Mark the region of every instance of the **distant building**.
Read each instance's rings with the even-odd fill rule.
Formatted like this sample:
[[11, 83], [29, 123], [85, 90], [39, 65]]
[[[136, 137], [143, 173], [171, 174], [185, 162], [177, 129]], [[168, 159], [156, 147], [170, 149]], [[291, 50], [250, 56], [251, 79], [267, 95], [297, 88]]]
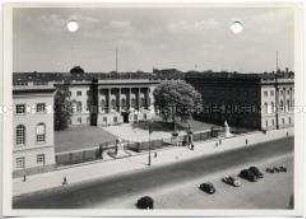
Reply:
[[153, 74], [156, 79], [165, 80], [174, 80], [183, 79], [185, 74], [185, 73], [174, 68], [166, 69], [158, 69], [154, 68], [153, 70]]
[[294, 122], [293, 106], [294, 106], [294, 77], [292, 72], [272, 74], [249, 74], [227, 73], [198, 73], [189, 73], [185, 75], [185, 80], [192, 85], [201, 93], [203, 102], [203, 111], [200, 116], [200, 119], [209, 122], [223, 124], [226, 119], [229, 125], [233, 126], [265, 130], [276, 129], [293, 126]]
[[23, 85], [15, 85], [13, 89], [14, 117], [13, 121], [14, 127], [13, 169], [14, 176], [18, 176], [45, 171], [53, 168], [55, 164], [54, 145], [53, 116], [53, 109], [55, 88], [51, 85], [38, 85], [31, 82]]

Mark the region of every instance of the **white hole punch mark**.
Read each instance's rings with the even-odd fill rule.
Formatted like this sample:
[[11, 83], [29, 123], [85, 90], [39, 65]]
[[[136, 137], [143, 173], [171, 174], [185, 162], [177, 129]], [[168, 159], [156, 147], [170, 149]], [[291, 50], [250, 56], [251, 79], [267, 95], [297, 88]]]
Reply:
[[79, 25], [77, 21], [73, 20], [69, 20], [71, 21], [68, 21], [67, 26], [68, 31], [71, 32], [75, 32], [79, 29]]
[[241, 22], [240, 21], [236, 21], [231, 24], [230, 29], [232, 32], [232, 33], [237, 34], [241, 33], [243, 30], [243, 26]]

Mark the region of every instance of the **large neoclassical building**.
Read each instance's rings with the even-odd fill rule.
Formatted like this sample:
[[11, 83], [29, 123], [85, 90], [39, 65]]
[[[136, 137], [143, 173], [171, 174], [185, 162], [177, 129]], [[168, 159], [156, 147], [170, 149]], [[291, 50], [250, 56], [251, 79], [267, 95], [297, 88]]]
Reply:
[[72, 103], [72, 107], [73, 111], [70, 122], [71, 126], [90, 125], [107, 126], [150, 119], [154, 112], [153, 102], [154, 104], [153, 93], [154, 89], [157, 83], [146, 79], [137, 79], [121, 80], [112, 79], [108, 80], [84, 81], [72, 81], [69, 85], [70, 99]]
[[287, 71], [274, 73], [258, 74], [220, 73], [205, 73], [191, 72], [185, 75], [185, 80], [192, 85], [202, 94], [203, 110], [199, 119], [213, 123], [223, 124], [225, 120], [232, 126], [254, 129], [264, 130], [279, 129], [294, 126], [294, 73]]
[[13, 121], [14, 127], [14, 135], [13, 160], [14, 176], [18, 176], [30, 173], [35, 173], [53, 168], [55, 164], [54, 143], [54, 132], [53, 113], [53, 109], [55, 90], [53, 84], [45, 85], [36, 85], [32, 82], [28, 82], [27, 84], [19, 85], [14, 86], [13, 91], [14, 113], [14, 117]]
[[82, 71], [72, 71], [69, 73], [14, 73], [13, 78], [13, 99], [15, 111], [14, 119], [14, 176], [18, 176], [43, 171], [51, 168], [55, 165], [54, 142], [54, 101], [57, 86], [66, 85], [69, 91], [69, 99], [72, 104], [72, 114], [70, 120], [70, 126], [107, 126], [150, 119], [154, 115], [153, 98], [153, 92], [158, 82], [149, 79], [148, 74], [144, 73], [129, 73], [123, 74], [111, 73], [107, 74], [97, 73], [85, 73]]

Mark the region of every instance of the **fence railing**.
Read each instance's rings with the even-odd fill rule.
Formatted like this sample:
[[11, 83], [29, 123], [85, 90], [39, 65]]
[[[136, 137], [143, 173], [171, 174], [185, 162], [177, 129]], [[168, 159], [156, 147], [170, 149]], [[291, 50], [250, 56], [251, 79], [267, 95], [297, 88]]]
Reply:
[[[115, 149], [116, 145], [112, 142], [106, 142], [96, 146], [88, 146], [88, 148], [84, 149], [58, 153], [56, 155], [56, 161], [57, 165], [69, 165], [87, 162], [96, 160], [103, 159], [103, 154], [107, 151], [111, 149]], [[134, 142], [125, 142], [125, 149], [131, 150], [137, 152], [149, 150], [149, 146], [153, 150], [173, 145], [178, 146], [182, 146], [186, 145], [187, 139], [187, 134], [181, 135], [176, 137], [151, 140], [152, 141]], [[214, 137], [211, 131], [196, 132], [192, 134], [193, 138], [193, 141], [202, 141], [207, 140]]]
[[88, 146], [88, 148], [79, 150], [73, 150], [73, 151], [57, 153], [55, 156], [57, 166], [58, 165], [69, 165], [87, 162], [100, 159], [103, 159], [103, 152], [110, 149], [114, 149], [116, 147], [114, 143], [112, 142], [106, 142], [96, 146]]

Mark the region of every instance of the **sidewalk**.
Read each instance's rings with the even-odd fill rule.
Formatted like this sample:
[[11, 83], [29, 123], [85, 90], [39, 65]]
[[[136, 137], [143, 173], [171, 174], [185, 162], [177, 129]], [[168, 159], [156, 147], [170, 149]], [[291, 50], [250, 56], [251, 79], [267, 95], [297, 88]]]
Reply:
[[[61, 168], [52, 172], [28, 176], [27, 181], [23, 183], [22, 178], [17, 178], [13, 179], [13, 196], [19, 196], [24, 194], [49, 189], [62, 186], [63, 177], [66, 177], [69, 185], [91, 181], [128, 173], [137, 170], [141, 171], [150, 168], [148, 165], [148, 151], [139, 155], [121, 159], [103, 160], [87, 164], [77, 165], [72, 166], [69, 168]], [[174, 147], [152, 151], [152, 167], [166, 165], [185, 160], [194, 159], [203, 156], [220, 153], [234, 149], [245, 147], [252, 145], [286, 137], [288, 132], [289, 136], [293, 135], [295, 129], [291, 128], [289, 129], [275, 130], [267, 132], [267, 134], [260, 132], [253, 132], [249, 134], [242, 135], [220, 140], [223, 142], [217, 147], [216, 145], [217, 139], [200, 142], [196, 142], [195, 145], [194, 150], [190, 150], [186, 147]], [[154, 152], [157, 152], [157, 158], [154, 157]], [[246, 138], [247, 140], [248, 145], [246, 145]]]

